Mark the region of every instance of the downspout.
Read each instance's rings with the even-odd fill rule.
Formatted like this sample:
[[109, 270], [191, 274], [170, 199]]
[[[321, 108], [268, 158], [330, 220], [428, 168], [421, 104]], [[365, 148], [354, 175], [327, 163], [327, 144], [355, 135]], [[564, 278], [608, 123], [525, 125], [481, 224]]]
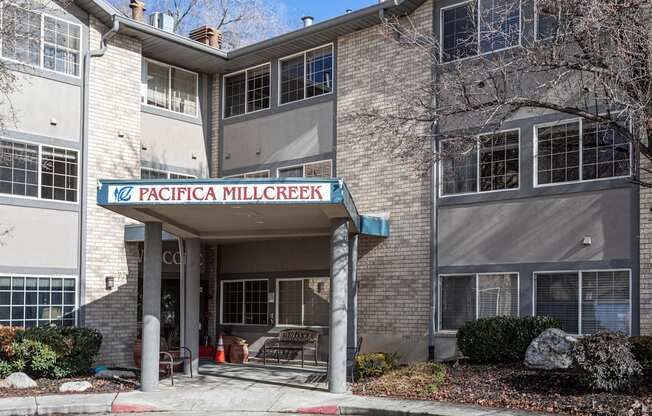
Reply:
[[[78, 249], [79, 275], [80, 277], [78, 306], [79, 304], [78, 324], [85, 327], [85, 315], [86, 271], [86, 238], [87, 208], [86, 193], [88, 173], [88, 158], [87, 154], [88, 142], [88, 117], [89, 95], [88, 87], [89, 79], [90, 63], [91, 57], [99, 57], [104, 55], [107, 49], [108, 41], [115, 35], [119, 28], [119, 24], [114, 15], [112, 27], [102, 35], [100, 43], [100, 49], [92, 50], [89, 48], [84, 55], [83, 71], [81, 89], [82, 89], [81, 124], [81, 155], [80, 159], [81, 167], [81, 177], [78, 196], [80, 203], [79, 228], [79, 242]], [[92, 26], [89, 23], [89, 32]]]

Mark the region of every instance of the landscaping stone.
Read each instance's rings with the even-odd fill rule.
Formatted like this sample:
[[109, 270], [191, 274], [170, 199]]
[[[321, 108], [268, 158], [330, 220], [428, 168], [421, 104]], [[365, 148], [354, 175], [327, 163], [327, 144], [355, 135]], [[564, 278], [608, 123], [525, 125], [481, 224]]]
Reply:
[[117, 379], [121, 378], [126, 379], [131, 379], [136, 378], [136, 374], [132, 371], [120, 370], [102, 370], [94, 376], [98, 378], [109, 379]]
[[559, 329], [554, 328], [552, 329], [547, 329], [531, 342], [527, 349], [525, 357], [525, 364], [528, 368], [549, 370], [558, 369], [566, 369], [571, 368], [573, 364], [572, 351], [573, 345], [577, 342], [576, 338]]
[[93, 387], [91, 383], [87, 381], [78, 381], [76, 382], [67, 382], [62, 384], [59, 388], [59, 392], [83, 392]]
[[37, 383], [33, 380], [26, 374], [22, 372], [17, 372], [11, 374], [6, 378], [0, 382], [0, 388], [21, 389], [29, 389], [38, 387]]

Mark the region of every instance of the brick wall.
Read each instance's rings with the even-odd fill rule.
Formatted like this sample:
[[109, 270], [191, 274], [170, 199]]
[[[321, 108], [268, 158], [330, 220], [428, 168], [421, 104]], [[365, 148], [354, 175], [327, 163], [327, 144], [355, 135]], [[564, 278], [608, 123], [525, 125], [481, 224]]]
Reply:
[[[104, 178], [138, 178], [140, 161], [140, 100], [141, 44], [135, 39], [118, 35], [111, 39], [105, 55], [91, 59], [89, 86], [89, 121], [87, 194], [85, 203], [87, 211], [86, 272], [85, 325], [100, 330], [104, 336], [100, 357], [101, 364], [126, 366], [133, 365], [132, 350], [136, 334], [138, 255], [137, 244], [124, 244], [125, 217], [96, 206], [97, 180]], [[97, 48], [100, 43], [101, 34], [108, 29], [91, 16], [90, 41], [92, 48]], [[105, 276], [113, 276], [116, 284], [112, 290], [105, 290]]]
[[210, 177], [215, 178], [219, 177], [219, 164], [220, 160], [219, 147], [219, 136], [221, 112], [221, 99], [220, 74], [212, 74], [212, 85], [210, 86], [211, 102], [212, 103], [211, 116], [210, 147], [208, 150], [209, 155]]
[[[640, 331], [642, 335], [647, 335], [652, 336], [652, 210], [652, 188], [640, 186], [640, 191]], [[641, 169], [641, 180], [644, 182], [652, 182], [652, 174]], [[642, 157], [641, 164], [641, 168], [652, 169], [652, 164], [647, 158]]]
[[[379, 27], [373, 27], [338, 38], [337, 75], [337, 176], [343, 178], [349, 187], [359, 211], [365, 213], [386, 211], [390, 213], [390, 237], [386, 239], [361, 238], [359, 248], [358, 276], [359, 280], [358, 305], [358, 322], [360, 336], [364, 337], [363, 350], [398, 351], [403, 360], [425, 359], [427, 355], [430, 293], [430, 247], [431, 181], [429, 175], [419, 171], [411, 160], [401, 160], [382, 150], [372, 151], [357, 137], [355, 124], [344, 117], [372, 100], [391, 106], [393, 94], [402, 86], [386, 84], [387, 77], [379, 72], [385, 69], [392, 73], [404, 73], [403, 78], [411, 83], [430, 80], [430, 63], [427, 55], [421, 51], [399, 47], [380, 33]], [[410, 18], [425, 34], [432, 31], [432, 1], [427, 1]]]

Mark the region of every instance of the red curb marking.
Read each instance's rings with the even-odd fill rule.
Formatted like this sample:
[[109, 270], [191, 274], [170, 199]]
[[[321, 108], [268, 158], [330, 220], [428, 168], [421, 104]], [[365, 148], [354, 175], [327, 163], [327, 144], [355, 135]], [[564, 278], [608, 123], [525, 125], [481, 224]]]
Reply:
[[310, 414], [333, 415], [337, 415], [338, 411], [338, 405], [327, 405], [325, 406], [321, 406], [302, 408], [297, 409], [297, 413], [304, 414]]
[[113, 404], [111, 411], [113, 413], [132, 413], [143, 412], [156, 411], [157, 409], [156, 407], [151, 405], [137, 404]]

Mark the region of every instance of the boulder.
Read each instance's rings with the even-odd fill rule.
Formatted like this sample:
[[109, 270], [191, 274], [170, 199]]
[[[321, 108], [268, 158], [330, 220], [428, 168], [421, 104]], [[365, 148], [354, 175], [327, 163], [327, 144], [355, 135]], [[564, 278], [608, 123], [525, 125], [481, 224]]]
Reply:
[[95, 378], [110, 379], [123, 379], [136, 378], [136, 374], [132, 371], [120, 370], [102, 370], [95, 374]]
[[528, 368], [549, 370], [556, 369], [566, 369], [571, 368], [573, 364], [572, 351], [573, 345], [577, 342], [576, 338], [559, 329], [554, 328], [552, 329], [547, 329], [531, 342], [527, 349], [525, 357], [525, 364]]
[[0, 388], [17, 389], [29, 389], [38, 387], [37, 383], [33, 380], [26, 374], [22, 372], [16, 372], [11, 374], [6, 378], [0, 382]]
[[67, 382], [60, 385], [59, 390], [61, 392], [83, 392], [93, 387], [91, 383], [87, 381], [78, 381], [76, 382]]

